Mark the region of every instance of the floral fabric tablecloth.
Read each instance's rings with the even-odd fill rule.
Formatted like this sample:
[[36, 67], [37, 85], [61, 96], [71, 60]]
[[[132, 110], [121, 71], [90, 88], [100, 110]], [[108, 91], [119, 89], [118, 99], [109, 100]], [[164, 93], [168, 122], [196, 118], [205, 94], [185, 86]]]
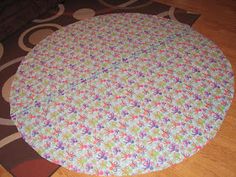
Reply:
[[39, 43], [27, 56], [18, 69], [12, 88], [10, 101], [11, 105], [11, 116], [26, 142], [32, 146], [40, 155], [50, 161], [72, 170], [82, 173], [101, 175], [130, 175], [158, 171], [179, 162], [195, 153], [214, 137], [222, 122], [231, 102], [233, 95], [233, 74], [230, 64], [216, 45], [186, 25], [166, 19], [150, 15], [126, 13], [99, 16], [72, 24], [57, 31]]

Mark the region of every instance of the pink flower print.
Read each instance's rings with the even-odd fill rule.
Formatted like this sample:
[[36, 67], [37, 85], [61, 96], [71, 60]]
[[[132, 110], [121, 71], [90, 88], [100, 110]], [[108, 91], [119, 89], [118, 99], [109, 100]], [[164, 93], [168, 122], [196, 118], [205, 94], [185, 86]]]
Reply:
[[73, 160], [75, 158], [75, 154], [72, 152], [68, 152], [67, 150], [66, 154], [67, 152], [67, 158], [70, 158], [68, 159]]
[[133, 168], [137, 167], [137, 163], [133, 160], [132, 160], [131, 164], [128, 165], [131, 166]]
[[82, 115], [79, 115], [78, 121], [80, 122], [84, 122], [86, 120], [86, 116]]
[[162, 131], [162, 137], [169, 138], [170, 133], [166, 130], [167, 131], [163, 130]]
[[121, 129], [125, 129], [129, 126], [125, 123], [119, 122], [119, 128]]
[[123, 156], [122, 157], [126, 160], [133, 157], [132, 156], [132, 155], [128, 153], [123, 153]]
[[140, 121], [139, 120], [138, 125], [139, 127], [143, 127], [144, 126], [144, 122]]
[[156, 142], [158, 142], [160, 140], [156, 137], [149, 136], [148, 139], [149, 137], [149, 141], [148, 141], [150, 144]]
[[117, 162], [110, 162], [110, 167], [108, 168], [112, 171], [115, 171], [116, 172], [119, 166]]
[[195, 151], [198, 151], [202, 149], [202, 147], [198, 145], [195, 144], [194, 147]]
[[94, 97], [94, 102], [95, 100], [99, 101], [102, 99], [100, 97], [97, 93]]
[[37, 117], [35, 115], [29, 114], [29, 118], [31, 119], [35, 119]]
[[94, 140], [93, 143], [97, 145], [100, 145], [102, 141], [102, 139], [100, 138], [98, 138], [94, 136]]
[[142, 154], [144, 153], [146, 149], [145, 148], [143, 145], [138, 145], [137, 148], [137, 153]]

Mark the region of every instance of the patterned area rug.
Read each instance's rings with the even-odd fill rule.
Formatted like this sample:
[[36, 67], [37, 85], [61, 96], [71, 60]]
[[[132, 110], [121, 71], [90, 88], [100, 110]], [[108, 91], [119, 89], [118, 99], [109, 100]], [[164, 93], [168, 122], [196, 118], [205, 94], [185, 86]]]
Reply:
[[[58, 5], [58, 8], [52, 10], [38, 18], [31, 23], [26, 25], [23, 29], [14, 34], [6, 40], [0, 43], [0, 60], [1, 84], [2, 96], [0, 102], [1, 106], [0, 115], [0, 160], [2, 173], [8, 173], [10, 175], [22, 177], [38, 175], [36, 176], [49, 176], [55, 172], [59, 168], [61, 163], [48, 157], [43, 156], [49, 160], [50, 160], [56, 163], [49, 162], [40, 156], [21, 138], [22, 136], [17, 130], [10, 118], [10, 108], [9, 103], [10, 87], [17, 69], [26, 54], [37, 44], [43, 39], [55, 31], [66, 25], [95, 16], [109, 13], [132, 12], [136, 12], [150, 14], [187, 24], [191, 26], [199, 16], [190, 12], [154, 2], [142, 0], [138, 1], [111, 1], [107, 0], [89, 1], [68, 1], [63, 4]], [[143, 160], [141, 164], [144, 164], [139, 168], [144, 168], [143, 171], [132, 171], [122, 172], [118, 170], [113, 172], [101, 171], [99, 173], [92, 170], [90, 173], [89, 170], [94, 164], [87, 164], [86, 169], [83, 170], [75, 169], [71, 166], [67, 165], [62, 165], [74, 170], [95, 174], [104, 175], [114, 174], [118, 175], [127, 174], [139, 173], [151, 171], [157, 169], [153, 164], [148, 161]], [[99, 156], [102, 160], [106, 157], [106, 153], [99, 152]], [[127, 136], [124, 141], [127, 142], [132, 142], [132, 137]], [[18, 107], [22, 107], [21, 103], [14, 104], [14, 109]], [[155, 122], [150, 121], [150, 125], [156, 126]], [[160, 96], [161, 90], [154, 92]], [[114, 166], [113, 170], [116, 170], [116, 162], [112, 165]], [[199, 134], [198, 130], [194, 130], [194, 134]], [[115, 119], [111, 114], [110, 116], [111, 121]], [[172, 148], [174, 153], [177, 148], [173, 146]], [[223, 116], [218, 116], [221, 121]], [[138, 103], [131, 103], [133, 104], [138, 106]], [[30, 90], [32, 88], [26, 88]], [[163, 165], [160, 169], [164, 167]]]

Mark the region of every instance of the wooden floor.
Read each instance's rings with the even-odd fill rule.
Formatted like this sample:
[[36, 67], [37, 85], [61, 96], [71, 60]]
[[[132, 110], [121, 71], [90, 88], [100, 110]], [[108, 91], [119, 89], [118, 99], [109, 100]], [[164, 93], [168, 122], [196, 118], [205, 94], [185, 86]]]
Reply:
[[[213, 141], [208, 143], [202, 150], [195, 155], [181, 163], [159, 172], [151, 173], [144, 175], [138, 175], [134, 177], [236, 177], [236, 98], [234, 97], [232, 105], [220, 130]], [[199, 19], [193, 26], [193, 28], [215, 42], [219, 46], [231, 63], [235, 74], [236, 72], [236, 0], [156, 0], [156, 1], [191, 11], [198, 12], [203, 15]], [[89, 177], [89, 175], [76, 174], [61, 167], [52, 177]]]

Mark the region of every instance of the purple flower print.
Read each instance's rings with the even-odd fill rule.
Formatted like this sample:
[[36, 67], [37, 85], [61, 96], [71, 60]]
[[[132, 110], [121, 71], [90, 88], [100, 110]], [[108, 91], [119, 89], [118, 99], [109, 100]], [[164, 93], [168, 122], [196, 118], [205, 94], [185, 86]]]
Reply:
[[32, 136], [35, 136], [39, 134], [38, 131], [34, 130], [32, 132]]
[[107, 153], [106, 155], [105, 151], [99, 151], [98, 155], [97, 159], [98, 157], [98, 160], [105, 159], [103, 160], [107, 160]]
[[110, 113], [108, 116], [108, 121], [116, 121], [117, 119], [114, 113]]
[[140, 72], [137, 73], [138, 77], [145, 77], [144, 73]]
[[126, 63], [128, 63], [128, 59], [127, 58], [123, 58], [122, 61]]
[[86, 171], [89, 171], [93, 169], [93, 164], [89, 163], [87, 164], [86, 165]]
[[222, 120], [223, 120], [223, 116], [219, 115], [221, 114], [215, 113], [214, 115], [215, 121]]
[[71, 143], [73, 144], [75, 144], [79, 141], [75, 138], [71, 138]]
[[120, 148], [118, 147], [114, 147], [113, 150], [114, 154], [116, 155], [121, 152]]
[[51, 155], [50, 157], [50, 154], [47, 153], [42, 156], [46, 159], [50, 159]]
[[35, 101], [35, 107], [39, 107], [37, 108], [41, 107], [41, 103], [37, 101]]
[[148, 159], [144, 159], [143, 166], [144, 164], [144, 169], [147, 170], [148, 169], [153, 170], [153, 163]]
[[199, 135], [201, 136], [202, 134], [200, 130], [200, 129], [195, 127], [193, 130], [193, 134], [194, 136]]
[[172, 109], [172, 111], [174, 114], [179, 113], [177, 114], [181, 114], [181, 112], [177, 106], [174, 106]]
[[132, 102], [132, 106], [134, 107], [138, 107], [139, 108], [140, 107], [140, 103], [139, 102], [135, 100], [135, 101]]
[[103, 124], [99, 123], [97, 125], [97, 129], [100, 130], [104, 128]]
[[153, 120], [152, 119], [149, 123], [151, 129], [154, 128], [159, 128], [157, 121]]
[[52, 126], [52, 122], [49, 120], [45, 120], [44, 124], [46, 128], [47, 127], [51, 127]]
[[179, 152], [179, 148], [178, 145], [177, 145], [173, 143], [171, 144], [170, 144], [169, 148], [170, 152]]
[[197, 101], [201, 101], [201, 96], [196, 94], [194, 96], [194, 100]]
[[122, 114], [124, 117], [128, 115], [129, 114], [128, 111], [124, 110], [122, 110]]
[[59, 96], [60, 95], [64, 95], [64, 90], [60, 89], [58, 91]]
[[80, 80], [81, 83], [85, 83], [86, 81], [86, 79], [82, 78]]
[[164, 117], [163, 120], [166, 125], [168, 122], [170, 122], [170, 118], [166, 117]]
[[188, 140], [186, 138], [183, 142], [184, 146], [187, 147], [192, 143]]
[[82, 134], [84, 135], [88, 134], [86, 135], [91, 135], [91, 131], [89, 127], [85, 126], [82, 126]]
[[177, 77], [175, 77], [175, 83], [182, 83], [181, 79]]
[[143, 138], [147, 136], [147, 133], [143, 131], [142, 130], [139, 134], [140, 137]]
[[113, 95], [112, 92], [108, 91], [107, 90], [106, 95], [109, 96]]
[[136, 82], [134, 80], [130, 80], [127, 82], [131, 85]]
[[155, 89], [153, 93], [155, 95], [162, 95], [162, 91], [161, 93], [160, 89]]
[[109, 70], [106, 68], [102, 68], [102, 72], [104, 73], [108, 73]]
[[218, 90], [220, 87], [217, 83], [213, 83], [213, 89], [217, 88]]
[[123, 89], [125, 87], [120, 83], [117, 84], [117, 89]]
[[186, 75], [185, 78], [188, 80], [192, 78], [190, 75]]
[[64, 150], [64, 148], [63, 143], [59, 141], [56, 146], [56, 150], [60, 150], [58, 149], [63, 150]]
[[147, 103], [150, 103], [152, 100], [148, 98], [146, 98], [143, 100]]
[[134, 137], [130, 135], [126, 135], [124, 140], [126, 144], [130, 143], [134, 143]]
[[193, 73], [200, 72], [200, 69], [196, 68], [198, 67], [193, 67], [192, 69]]
[[213, 128], [213, 126], [209, 124], [206, 125], [206, 130], [209, 131]]
[[74, 106], [70, 106], [68, 112], [69, 114], [73, 113], [77, 113], [77, 108]]
[[161, 155], [158, 159], [159, 164], [161, 164], [161, 165], [165, 163], [166, 162], [166, 158], [162, 156]]
[[190, 104], [186, 103], [185, 106], [188, 110], [192, 107]]

